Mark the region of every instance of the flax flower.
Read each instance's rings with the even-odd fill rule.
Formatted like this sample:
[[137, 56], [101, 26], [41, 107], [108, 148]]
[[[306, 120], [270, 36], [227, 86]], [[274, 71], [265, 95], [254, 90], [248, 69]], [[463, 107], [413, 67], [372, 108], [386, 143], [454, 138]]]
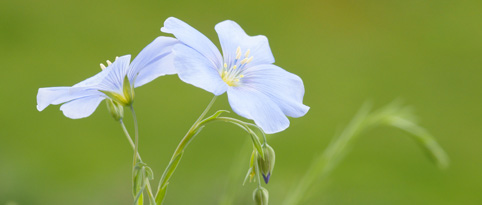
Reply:
[[180, 78], [185, 82], [201, 88], [216, 95], [220, 95], [226, 92], [233, 111], [246, 118], [251, 119], [267, 133], [276, 133], [285, 129], [290, 125], [287, 116], [294, 117], [301, 117], [307, 113], [309, 107], [303, 104], [304, 86], [301, 78], [273, 64], [274, 58], [269, 47], [268, 40], [265, 36], [248, 36], [238, 24], [229, 20], [216, 24], [215, 29], [219, 38], [223, 55], [219, 51], [215, 45], [204, 35], [181, 20], [171, 17], [165, 21], [162, 31], [173, 34], [181, 43], [173, 47], [174, 62]]
[[122, 106], [130, 105], [133, 101], [134, 94], [133, 88], [141, 86], [151, 81], [160, 76], [176, 73], [173, 65], [172, 46], [179, 42], [176, 39], [168, 37], [158, 37], [141, 51], [135, 59], [130, 63], [131, 55], [126, 55], [118, 58], [112, 63], [109, 62], [107, 67], [101, 64], [102, 71], [92, 77], [85, 80], [70, 87], [54, 87], [40, 88], [37, 97], [37, 109], [41, 111], [51, 104], [55, 105], [64, 103], [60, 108], [67, 117], [74, 119], [82, 118], [90, 116], [105, 98], [117, 105]]

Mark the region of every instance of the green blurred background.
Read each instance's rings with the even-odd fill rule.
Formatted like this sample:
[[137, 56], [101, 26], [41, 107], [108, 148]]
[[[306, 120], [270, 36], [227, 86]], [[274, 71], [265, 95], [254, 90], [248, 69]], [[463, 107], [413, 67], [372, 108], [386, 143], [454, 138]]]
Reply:
[[[236, 20], [250, 35], [262, 34], [268, 36], [277, 65], [304, 78], [306, 92], [304, 102], [312, 108], [306, 116], [291, 120], [290, 128], [271, 137], [270, 142], [277, 152], [276, 167], [269, 186], [271, 204], [280, 204], [308, 167], [312, 159], [323, 151], [334, 135], [342, 129], [365, 101], [370, 100], [378, 108], [399, 97], [414, 107], [422, 123], [439, 141], [449, 154], [452, 163], [448, 170], [439, 170], [408, 135], [396, 129], [382, 128], [371, 131], [363, 136], [330, 178], [307, 203], [312, 204], [482, 204], [482, 125], [482, 70], [482, 1], [421, 1], [417, 0], [397, 1], [249, 1], [151, 1], [99, 0], [73, 1], [69, 0], [19, 1], [8, 0], [0, 2], [0, 53], [2, 73], [0, 88], [2, 94], [0, 121], [0, 204], [15, 202], [19, 205], [30, 204], [131, 204], [130, 184], [132, 152], [119, 126], [111, 117], [103, 102], [94, 114], [86, 119], [74, 120], [64, 117], [57, 106], [50, 106], [41, 113], [36, 110], [36, 95], [39, 87], [70, 86], [100, 71], [99, 63], [124, 54], [135, 55], [156, 37], [164, 34], [159, 31], [167, 17], [174, 16], [186, 21], [218, 44], [214, 24], [226, 19]], [[244, 176], [251, 149], [245, 145], [248, 138], [239, 128], [228, 124], [216, 123], [205, 128], [190, 145], [169, 187], [166, 204], [218, 204], [227, 191], [234, 190], [235, 204], [250, 204], [254, 184], [241, 186], [243, 176], [232, 179], [238, 171]], [[140, 123], [140, 151], [144, 159], [155, 171], [154, 187], [178, 142], [213, 96], [209, 93], [180, 81], [177, 76], [166, 76], [137, 89], [135, 106]], [[225, 94], [215, 104], [214, 109], [230, 109]]]

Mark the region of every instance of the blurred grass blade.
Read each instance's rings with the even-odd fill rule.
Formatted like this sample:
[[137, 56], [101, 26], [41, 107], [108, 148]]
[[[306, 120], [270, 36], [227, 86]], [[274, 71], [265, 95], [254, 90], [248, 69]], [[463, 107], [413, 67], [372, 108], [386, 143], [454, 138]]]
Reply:
[[449, 160], [447, 155], [431, 134], [423, 128], [415, 123], [416, 118], [409, 106], [402, 106], [401, 101], [396, 101], [374, 112], [369, 113], [369, 105], [365, 103], [341, 134], [332, 141], [320, 157], [315, 159], [305, 175], [300, 181], [296, 189], [293, 189], [284, 204], [289, 205], [294, 205], [302, 203], [305, 199], [309, 197], [309, 190], [312, 190], [312, 186], [330, 174], [348, 152], [350, 146], [360, 134], [370, 129], [383, 125], [387, 125], [398, 128], [407, 132], [413, 136], [416, 140], [428, 154], [433, 161], [441, 168], [446, 168], [449, 164]]
[[291, 190], [291, 191], [284, 203], [286, 205], [292, 205], [301, 204], [302, 200], [307, 199], [307, 194], [311, 187], [317, 182], [328, 175], [341, 160], [347, 150], [348, 145], [352, 140], [362, 129], [370, 109], [369, 103], [365, 103], [355, 116], [339, 136], [334, 139], [321, 155], [312, 162], [311, 166], [295, 188]]
[[443, 169], [448, 167], [449, 163], [449, 159], [446, 153], [437, 142], [433, 136], [425, 129], [410, 121], [406, 120], [402, 118], [394, 117], [388, 121], [389, 124], [400, 129], [405, 131], [411, 134], [419, 144], [426, 152], [429, 156], [439, 167]]

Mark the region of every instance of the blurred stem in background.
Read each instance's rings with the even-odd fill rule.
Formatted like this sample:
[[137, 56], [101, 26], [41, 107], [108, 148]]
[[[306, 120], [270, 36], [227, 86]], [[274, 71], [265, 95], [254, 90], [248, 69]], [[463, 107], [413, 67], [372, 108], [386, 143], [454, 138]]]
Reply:
[[248, 153], [243, 151], [245, 150], [249, 150], [251, 144], [247, 139], [242, 147], [242, 148], [232, 162], [228, 177], [229, 177], [226, 181], [226, 185], [224, 189], [224, 194], [220, 195], [221, 199], [219, 200], [219, 204], [222, 205], [230, 205], [234, 202], [236, 194], [239, 189], [239, 187], [241, 187], [236, 185], [237, 180], [242, 178], [244, 173], [244, 168], [245, 164], [248, 164], [249, 160], [247, 160], [246, 156]]
[[416, 119], [412, 111], [409, 107], [403, 106], [396, 101], [379, 110], [371, 113], [369, 113], [370, 107], [366, 102], [362, 107], [348, 125], [339, 136], [335, 138], [324, 152], [318, 158], [313, 161], [311, 166], [295, 188], [291, 191], [284, 203], [286, 205], [290, 205], [303, 204], [305, 200], [310, 197], [310, 192], [313, 186], [327, 177], [341, 161], [348, 152], [350, 147], [361, 134], [377, 126], [386, 125], [398, 128], [409, 133], [422, 147], [434, 162], [441, 168], [445, 168], [449, 165], [449, 160], [447, 155], [444, 151], [438, 144], [428, 131], [416, 124]]

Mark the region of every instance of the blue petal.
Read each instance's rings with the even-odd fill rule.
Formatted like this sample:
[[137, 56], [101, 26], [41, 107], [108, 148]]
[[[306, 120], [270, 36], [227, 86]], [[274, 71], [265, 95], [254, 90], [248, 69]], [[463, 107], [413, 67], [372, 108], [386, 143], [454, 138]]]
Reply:
[[129, 69], [128, 74], [131, 84], [134, 80], [134, 87], [138, 87], [143, 85], [155, 79], [160, 76], [172, 74], [176, 73], [173, 63], [173, 57], [169, 55], [171, 53], [173, 45], [174, 45], [180, 41], [170, 37], [158, 37], [141, 51], [132, 62]]
[[208, 59], [195, 50], [183, 44], [179, 44], [173, 47], [173, 53], [175, 57], [174, 64], [178, 70], [178, 75], [182, 81], [203, 89], [216, 95], [220, 95], [224, 93], [227, 89], [227, 84], [222, 80], [218, 71], [210, 62]]
[[269, 97], [253, 88], [242, 86], [237, 87], [229, 87], [227, 92], [229, 102], [234, 112], [246, 118], [254, 120], [255, 123], [262, 128], [264, 132], [270, 134], [282, 131], [286, 129], [289, 125], [289, 121], [280, 108]]
[[64, 104], [60, 107], [60, 110], [62, 110], [65, 116], [70, 118], [73, 119], [77, 119], [87, 117], [91, 115], [96, 109], [100, 103], [101, 101], [105, 99], [105, 96], [101, 95], [93, 95], [95, 96], [90, 96], [76, 99]]
[[70, 101], [79, 98], [95, 95], [99, 95], [103, 94], [96, 90], [87, 88], [69, 87], [49, 87], [47, 88], [40, 88], [37, 95], [37, 109], [40, 111], [44, 110], [47, 106], [51, 104], [55, 105]]
[[[123, 82], [129, 68], [130, 60], [131, 55], [124, 55], [115, 60], [111, 65], [104, 69], [101, 73], [106, 72], [100, 77], [94, 80], [99, 81], [97, 85], [91, 86], [99, 90], [115, 92], [119, 93], [123, 93]], [[77, 87], [82, 85], [85, 81], [75, 85]], [[93, 77], [92, 78], [96, 77], [97, 75]]]
[[300, 117], [305, 115], [308, 111], [309, 107], [303, 104], [304, 88], [302, 79], [296, 75], [286, 71], [278, 66], [271, 64], [266, 64], [248, 68], [244, 73], [244, 77], [240, 81], [240, 86], [252, 88], [262, 93], [271, 99], [282, 110], [285, 115], [292, 117]]
[[260, 35], [256, 36], [248, 36], [240, 26], [234, 21], [227, 20], [216, 24], [215, 29], [218, 34], [223, 53], [224, 58], [224, 62], [228, 62], [232, 63], [236, 57], [236, 51], [239, 46], [243, 55], [242, 54], [241, 60], [246, 57], [244, 55], [248, 49], [250, 49], [250, 55], [253, 59], [249, 65], [252, 66], [260, 64], [271, 64], [275, 61], [269, 46], [268, 39], [264, 36]]
[[161, 28], [161, 31], [167, 33], [171, 33], [179, 40], [183, 43], [196, 50], [207, 58], [213, 64], [212, 66], [217, 68], [221, 68], [222, 64], [222, 60], [221, 55], [219, 51], [215, 45], [205, 36], [201, 33], [186, 23], [178, 19], [173, 17], [169, 17], [164, 23], [164, 27]]

